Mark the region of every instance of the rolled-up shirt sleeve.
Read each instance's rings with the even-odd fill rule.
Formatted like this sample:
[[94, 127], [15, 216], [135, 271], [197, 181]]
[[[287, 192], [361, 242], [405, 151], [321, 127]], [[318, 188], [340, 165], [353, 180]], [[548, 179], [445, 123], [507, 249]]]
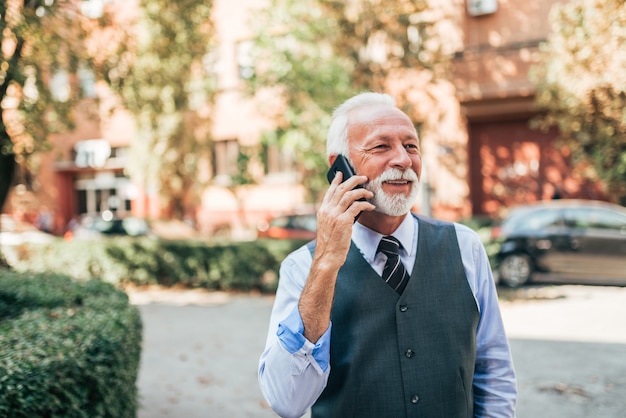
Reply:
[[330, 341], [331, 325], [315, 344], [305, 338], [303, 334], [304, 328], [298, 308], [298, 301], [309, 271], [311, 263], [310, 252], [305, 246], [293, 253], [281, 264], [279, 285], [276, 294], [276, 298], [270, 319], [270, 324], [265, 349], [260, 358], [258, 376], [261, 390], [265, 398], [274, 411], [281, 417], [302, 417], [317, 399], [325, 387], [330, 371], [329, 361], [330, 357]]

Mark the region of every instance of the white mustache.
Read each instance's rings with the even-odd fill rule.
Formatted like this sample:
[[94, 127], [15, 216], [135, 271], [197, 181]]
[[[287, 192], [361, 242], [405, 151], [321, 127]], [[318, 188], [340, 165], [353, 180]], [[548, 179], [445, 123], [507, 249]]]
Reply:
[[392, 168], [382, 173], [376, 180], [382, 183], [386, 181], [400, 180], [404, 180], [416, 182], [418, 181], [418, 177], [414, 170], [408, 169], [403, 171], [396, 168]]

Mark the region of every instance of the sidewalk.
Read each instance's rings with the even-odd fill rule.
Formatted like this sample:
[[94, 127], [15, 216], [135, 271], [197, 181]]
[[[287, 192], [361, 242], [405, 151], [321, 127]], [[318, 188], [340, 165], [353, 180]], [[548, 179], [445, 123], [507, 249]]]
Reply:
[[[129, 292], [132, 302], [140, 308], [144, 325], [143, 351], [138, 382], [141, 406], [137, 418], [196, 417], [234, 418], [247, 417], [263, 418], [276, 416], [263, 400], [256, 378], [258, 357], [263, 349], [273, 297], [268, 296], [240, 295], [194, 291], [153, 291], [149, 292]], [[626, 330], [623, 325], [626, 314], [626, 289], [577, 286], [562, 286], [540, 290], [534, 295], [531, 289], [527, 300], [502, 303], [503, 317], [510, 341], [518, 377], [519, 394], [517, 418], [626, 418]]]
[[184, 292], [152, 292], [152, 294], [131, 294], [131, 301], [139, 306], [144, 324], [143, 347], [138, 384], [140, 395], [140, 406], [138, 418], [159, 418], [250, 417], [259, 418], [276, 416], [263, 400], [257, 381], [257, 368], [258, 358], [263, 349], [273, 297], [231, 295], [224, 293]]

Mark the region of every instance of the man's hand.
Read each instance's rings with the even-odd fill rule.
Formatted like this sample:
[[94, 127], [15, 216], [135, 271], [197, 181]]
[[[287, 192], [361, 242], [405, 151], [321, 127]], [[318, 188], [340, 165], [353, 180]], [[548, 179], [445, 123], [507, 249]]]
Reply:
[[344, 262], [349, 249], [352, 227], [355, 218], [363, 211], [370, 211], [376, 209], [371, 203], [358, 200], [374, 197], [371, 192], [363, 188], [354, 188], [367, 182], [367, 176], [353, 176], [342, 183], [342, 172], [337, 172], [317, 212], [317, 240], [316, 253], [328, 263], [339, 269]]
[[336, 279], [339, 270], [344, 263], [350, 246], [352, 229], [355, 217], [363, 211], [372, 211], [375, 207], [371, 203], [358, 200], [363, 198], [367, 199], [373, 197], [373, 193], [363, 188], [354, 188], [358, 185], [367, 182], [367, 176], [353, 176], [341, 184], [342, 174], [338, 172], [332, 182], [317, 212], [317, 234], [316, 247], [310, 273], [302, 293], [299, 304], [300, 313], [304, 326], [304, 335], [310, 342], [316, 342], [323, 334], [329, 326]]

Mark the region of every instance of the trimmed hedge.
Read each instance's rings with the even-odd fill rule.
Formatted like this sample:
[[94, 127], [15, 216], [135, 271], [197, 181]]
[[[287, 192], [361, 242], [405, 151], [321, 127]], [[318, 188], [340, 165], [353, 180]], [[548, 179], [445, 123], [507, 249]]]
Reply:
[[215, 290], [259, 290], [263, 292], [272, 292], [276, 290], [279, 265], [289, 252], [302, 245], [305, 241], [273, 240], [262, 240], [217, 244], [191, 240], [173, 241], [155, 239], [122, 237], [87, 241], [59, 241], [49, 245], [22, 245], [5, 254], [12, 267], [20, 271], [58, 272], [82, 279], [97, 277], [105, 281], [119, 284], [179, 286]]
[[140, 358], [142, 325], [138, 309], [129, 304], [126, 294], [109, 283], [96, 280], [77, 282], [64, 275], [21, 273], [0, 269], [0, 417], [82, 417], [135, 417], [138, 405], [138, 393], [136, 385]]
[[500, 249], [502, 241], [492, 238], [492, 230], [499, 222], [499, 220], [486, 216], [476, 216], [476, 217], [460, 220], [459, 223], [464, 224], [478, 233], [484, 246], [492, 269], [496, 269], [496, 255]]

